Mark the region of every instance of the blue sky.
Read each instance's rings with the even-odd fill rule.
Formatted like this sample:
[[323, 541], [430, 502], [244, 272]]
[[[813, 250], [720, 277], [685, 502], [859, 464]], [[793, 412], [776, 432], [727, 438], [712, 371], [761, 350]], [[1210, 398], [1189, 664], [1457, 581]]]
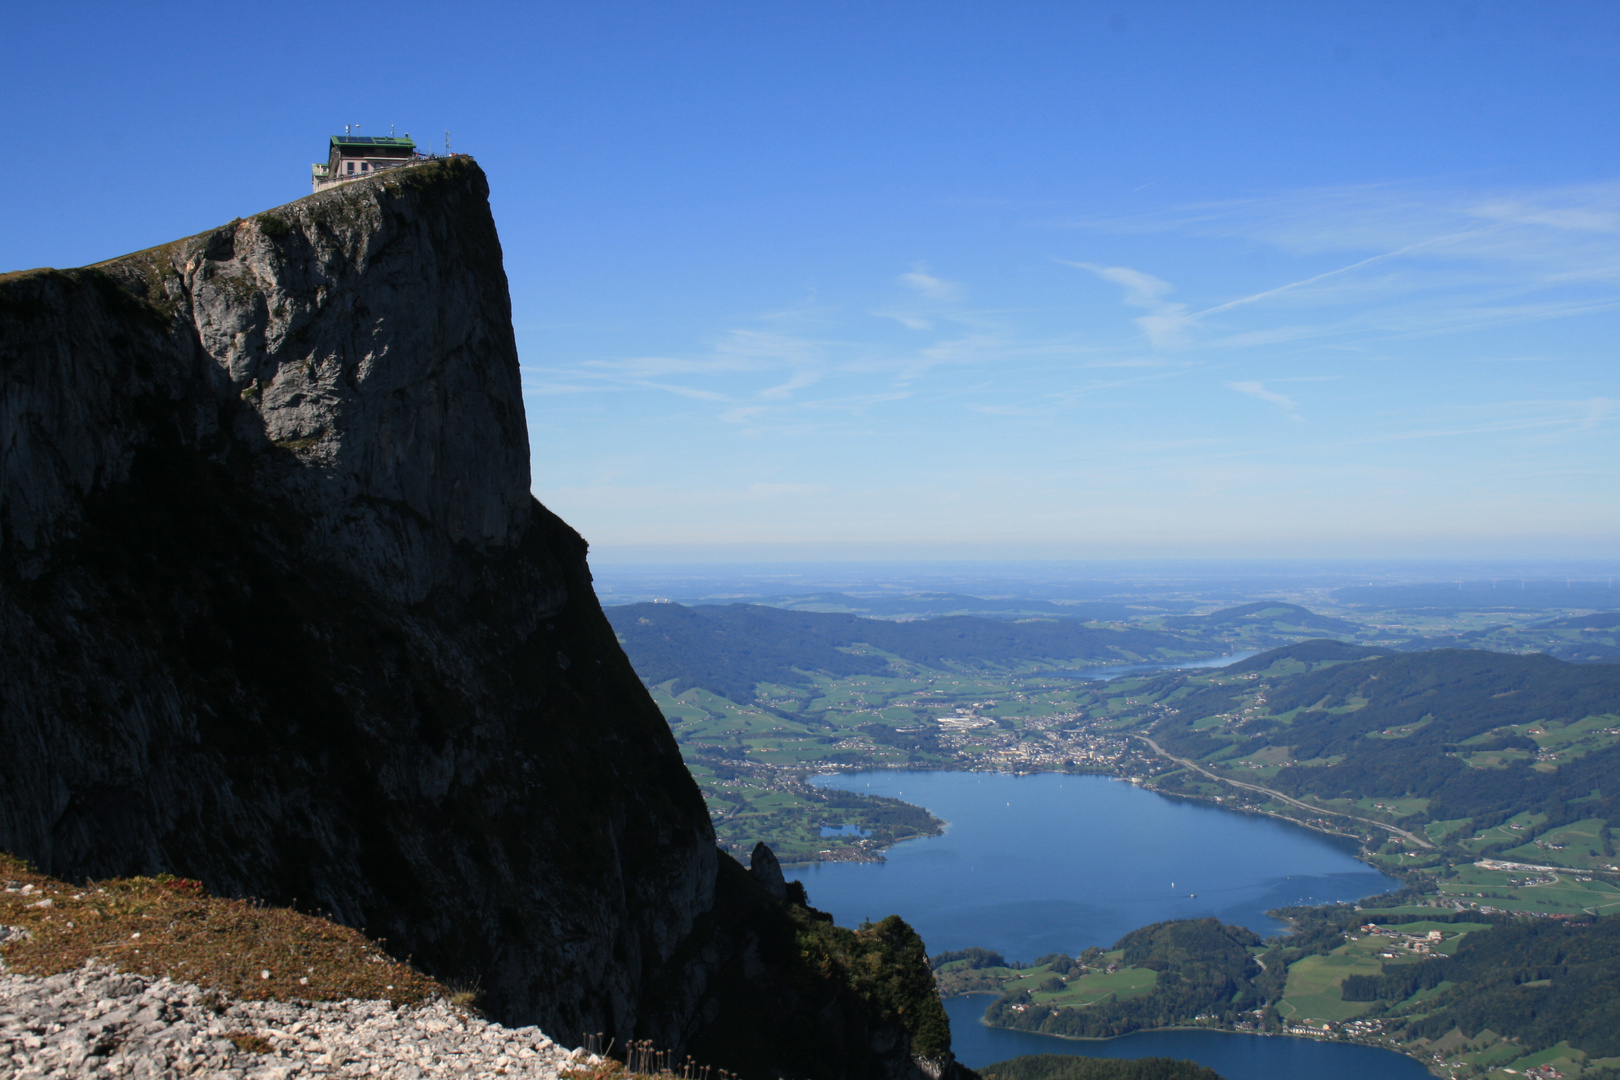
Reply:
[[440, 5], [10, 5], [0, 19], [7, 55], [0, 77], [14, 163], [0, 177], [0, 269], [90, 263], [300, 197], [328, 135], [354, 123], [473, 153], [488, 172], [506, 254], [529, 411], [535, 493], [590, 538], [598, 558], [1608, 557], [1620, 535], [1617, 354], [1620, 321], [1620, 5], [1594, 3], [710, 3]]

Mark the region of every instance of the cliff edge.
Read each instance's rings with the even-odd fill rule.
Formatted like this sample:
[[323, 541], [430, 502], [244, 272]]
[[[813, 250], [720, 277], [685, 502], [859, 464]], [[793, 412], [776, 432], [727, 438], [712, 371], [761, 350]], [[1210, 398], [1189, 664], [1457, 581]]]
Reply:
[[[664, 721], [632, 670], [595, 601], [581, 538], [530, 496], [526, 429], [506, 280], [482, 171], [463, 157], [351, 183], [214, 231], [80, 270], [0, 275], [0, 846], [63, 878], [172, 873], [200, 880], [215, 892], [319, 911], [366, 932], [439, 979], [478, 985], [493, 1016], [571, 1041], [597, 1031], [620, 1044], [637, 1037], [748, 1074], [909, 1078], [952, 1068], [939, 1002], [915, 989], [922, 947], [893, 926], [838, 933], [807, 907], [775, 898], [716, 848], [706, 809]], [[845, 963], [851, 948], [898, 964], [884, 985], [862, 983]]]

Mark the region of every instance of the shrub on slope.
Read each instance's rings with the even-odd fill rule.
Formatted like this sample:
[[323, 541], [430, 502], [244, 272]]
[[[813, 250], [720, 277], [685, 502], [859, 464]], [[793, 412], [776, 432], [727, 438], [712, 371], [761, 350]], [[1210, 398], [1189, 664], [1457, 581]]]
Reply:
[[1043, 1054], [1022, 1056], [986, 1066], [978, 1071], [987, 1080], [1223, 1080], [1216, 1072], [1195, 1062], [1159, 1057], [1131, 1059], [1103, 1059], [1063, 1054]]

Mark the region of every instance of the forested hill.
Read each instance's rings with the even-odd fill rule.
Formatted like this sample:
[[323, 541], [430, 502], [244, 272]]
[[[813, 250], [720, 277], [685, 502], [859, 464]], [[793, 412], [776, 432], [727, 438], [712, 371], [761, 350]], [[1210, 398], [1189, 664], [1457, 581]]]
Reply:
[[[1211, 1024], [1231, 1030], [1277, 1030], [1302, 1024], [1320, 1032], [1330, 1020], [1336, 1037], [1367, 1035], [1448, 1071], [1487, 1061], [1505, 1075], [1578, 1075], [1589, 1080], [1616, 1080], [1620, 1071], [1620, 916], [1532, 920], [1504, 914], [1391, 913], [1369, 928], [1369, 909], [1346, 905], [1283, 909], [1294, 929], [1261, 943], [1250, 931], [1211, 919], [1179, 920], [1144, 927], [1122, 938], [1110, 952], [1091, 948], [1076, 958], [1055, 953], [1015, 969], [990, 950], [966, 949], [933, 958], [943, 984], [1001, 988], [1002, 996], [985, 1012], [988, 1024], [1014, 1030], [1083, 1037], [1115, 1036], [1141, 1028]], [[985, 1066], [980, 1074], [1008, 1080], [1093, 1080], [1089, 1072], [1068, 1073], [1060, 1060], [1031, 1057]], [[1141, 1077], [1181, 1077], [1189, 1063], [1166, 1063]], [[1413, 949], [1433, 931], [1446, 941], [1440, 948]], [[1116, 1080], [1114, 1074], [1098, 1073], [1095, 1080]]]
[[1570, 664], [1550, 657], [1449, 649], [1394, 654], [1331, 642], [1308, 642], [1268, 652], [1225, 670], [1226, 678], [1164, 700], [1169, 709], [1153, 730], [1163, 747], [1175, 753], [1250, 776], [1258, 761], [1282, 765], [1265, 783], [1285, 793], [1330, 799], [1407, 798], [1427, 800], [1427, 819], [1475, 819], [1474, 827], [1522, 811], [1548, 815], [1549, 826], [1568, 817], [1620, 819], [1620, 748], [1612, 730], [1620, 721], [1620, 664]]
[[1078, 1038], [1111, 1038], [1146, 1028], [1176, 1025], [1198, 1015], [1213, 1013], [1230, 1018], [1265, 1005], [1268, 996], [1264, 983], [1266, 973], [1253, 956], [1263, 940], [1250, 930], [1211, 918], [1164, 921], [1132, 931], [1115, 943], [1119, 966], [1156, 972], [1151, 989], [1126, 996], [1112, 995], [1079, 1007], [1038, 999], [1027, 990], [1010, 990], [988, 1008], [984, 1020], [991, 1026]]
[[1261, 601], [1215, 611], [1205, 615], [1172, 617], [1165, 621], [1167, 627], [1192, 631], [1217, 632], [1260, 627], [1281, 635], [1295, 635], [1304, 630], [1315, 634], [1354, 637], [1361, 628], [1353, 622], [1316, 613], [1297, 605], [1273, 601]]
[[1127, 1059], [1094, 1058], [1069, 1054], [1042, 1054], [1018, 1057], [983, 1067], [977, 1071], [988, 1080], [1222, 1080], [1220, 1074], [1195, 1062], [1158, 1057]]
[[650, 685], [678, 679], [677, 687], [699, 686], [738, 701], [752, 700], [757, 683], [802, 684], [802, 672], [820, 671], [837, 677], [884, 671], [888, 665], [886, 657], [843, 651], [862, 644], [920, 665], [999, 664], [1035, 660], [1064, 662], [1111, 663], [1215, 654], [1220, 649], [1184, 635], [1161, 631], [1088, 625], [1070, 618], [1011, 622], [968, 615], [902, 622], [866, 618], [845, 614], [805, 612], [750, 604], [691, 607], [668, 603], [642, 603], [605, 609], [639, 675]]
[[1257, 672], [1271, 672], [1275, 674], [1297, 674], [1303, 671], [1313, 671], [1323, 666], [1392, 655], [1394, 650], [1373, 646], [1358, 645], [1331, 640], [1310, 640], [1268, 651], [1230, 665], [1223, 669], [1224, 674], [1233, 675]]
[[1439, 991], [1420, 1008], [1407, 1007], [1406, 1037], [1439, 1040], [1455, 1029], [1471, 1039], [1487, 1029], [1508, 1036], [1528, 1050], [1541, 1050], [1564, 1042], [1596, 1059], [1620, 1056], [1620, 917], [1568, 923], [1550, 920], [1525, 921], [1467, 935], [1454, 956], [1433, 958], [1417, 963], [1385, 963], [1380, 974], [1348, 976], [1340, 988], [1344, 1001], [1376, 1001], [1394, 1008], [1425, 990]]

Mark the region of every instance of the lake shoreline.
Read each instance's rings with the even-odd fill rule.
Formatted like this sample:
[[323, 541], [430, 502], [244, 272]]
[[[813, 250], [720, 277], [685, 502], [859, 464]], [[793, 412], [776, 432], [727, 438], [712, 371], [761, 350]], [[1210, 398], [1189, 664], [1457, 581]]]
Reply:
[[[1168, 791], [1143, 783], [1139, 778], [1097, 769], [1049, 770], [1002, 769], [988, 766], [914, 765], [824, 764], [809, 772], [808, 777], [813, 784], [820, 777], [881, 771], [927, 773], [955, 772], [1022, 777], [1047, 775], [1084, 777], [1093, 776], [1129, 784], [1164, 797], [1207, 805], [1220, 810], [1283, 821], [1318, 834], [1354, 842], [1356, 846], [1355, 858], [1375, 871], [1406, 881], [1407, 869], [1380, 865], [1372, 859], [1365, 837], [1316, 824], [1288, 814], [1243, 804], [1228, 804], [1215, 797], [1186, 792]], [[928, 834], [904, 837], [854, 856], [840, 854], [825, 858], [783, 860], [781, 865], [799, 867], [816, 865], [825, 862], [855, 862], [878, 863], [886, 861], [885, 851], [908, 841], [930, 838]]]
[[[1272, 1032], [1242, 1030], [1204, 1025], [1167, 1025], [1141, 1028], [1115, 1036], [1099, 1037], [1075, 1036], [1002, 1027], [985, 1023], [981, 1018], [978, 1024], [989, 1030], [1012, 1032], [1084, 1044], [1112, 1044], [1137, 1035], [1161, 1032], [1210, 1032], [1225, 1035], [1277, 1038], [1309, 1044], [1333, 1043], [1362, 1046], [1394, 1052], [1424, 1067], [1431, 1075], [1449, 1079], [1451, 1074], [1438, 1072], [1436, 1066], [1420, 1057], [1418, 1051], [1394, 1042], [1380, 1042], [1353, 1037], [1334, 1036], [1329, 1038], [1301, 1035], [1283, 1031]], [[993, 991], [972, 991], [943, 997], [941, 1001], [975, 997], [996, 998], [1000, 996]]]
[[[1300, 904], [1350, 902], [1400, 889], [1401, 881], [1358, 859], [1352, 841], [1261, 816], [1210, 812], [1229, 808], [1206, 800], [1149, 798], [1159, 792], [1098, 773], [880, 768], [822, 773], [814, 783], [920, 804], [949, 825], [927, 845], [894, 846], [883, 863], [783, 862], [789, 875], [803, 879], [815, 906], [856, 919], [900, 910], [922, 933], [934, 951], [987, 945], [1027, 960], [1051, 951], [1109, 944], [1131, 929], [1159, 920], [1215, 915], [1269, 936], [1290, 931], [1289, 923], [1267, 912]], [[1023, 909], [995, 917], [1016, 928], [992, 941], [981, 938], [973, 920], [937, 923], [931, 935], [924, 912], [967, 911], [980, 906], [970, 872], [974, 865], [995, 877], [994, 903]], [[868, 894], [866, 882], [927, 880], [922, 893]], [[1051, 932], [1063, 919], [1093, 928], [1072, 941]], [[1065, 823], [1083, 820], [1107, 822], [1104, 831], [1077, 835]], [[1059, 907], [1067, 910], [1058, 923], [1047, 922]]]
[[[811, 904], [849, 925], [898, 911], [936, 953], [979, 947], [1027, 961], [1054, 952], [1070, 956], [1093, 946], [1107, 949], [1122, 936], [1155, 923], [1213, 918], [1272, 937], [1295, 929], [1268, 912], [1292, 905], [1344, 902], [1397, 889], [1401, 883], [1356, 859], [1353, 840], [1264, 820], [1275, 815], [1211, 813], [1232, 808], [1209, 799], [1150, 798], [1161, 791], [1103, 771], [905, 768], [825, 769], [814, 783], [919, 804], [950, 825], [928, 845], [897, 846], [883, 865], [808, 864], [783, 870], [806, 887]], [[1003, 995], [999, 980], [946, 987], [965, 991], [945, 1000], [965, 1063], [972, 1065], [1030, 1053], [1079, 1053], [1094, 1057], [1169, 1056], [1198, 1060], [1238, 1080], [1282, 1080], [1307, 1075], [1323, 1080], [1421, 1080], [1430, 1074], [1416, 1059], [1392, 1046], [1337, 1030], [1325, 1037], [1282, 1029], [1283, 1041], [1229, 1040], [1225, 1035], [1274, 1033], [1242, 1029], [1249, 1017], [1233, 1016], [1234, 1025], [1192, 1018], [1208, 1009], [1148, 1013], [1126, 1021], [1165, 1023], [1110, 1038], [1064, 1038], [981, 1023], [986, 1006]], [[1363, 1055], [1396, 1050], [1383, 1066]]]

